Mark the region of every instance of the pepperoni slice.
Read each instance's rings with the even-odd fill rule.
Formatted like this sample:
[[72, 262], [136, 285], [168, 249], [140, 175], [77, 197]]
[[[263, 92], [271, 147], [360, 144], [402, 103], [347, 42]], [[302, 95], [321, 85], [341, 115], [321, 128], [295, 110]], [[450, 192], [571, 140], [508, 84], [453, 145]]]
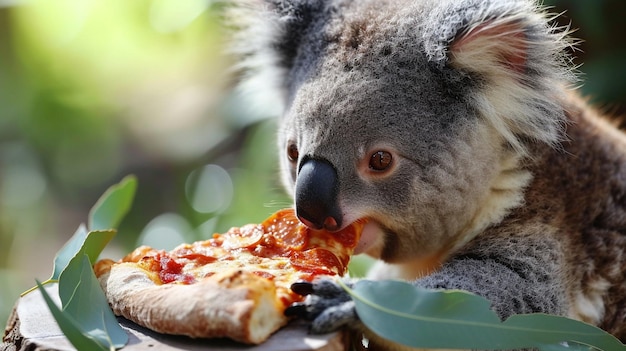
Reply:
[[360, 235], [365, 224], [365, 220], [359, 220], [340, 231], [332, 233], [335, 240], [341, 244], [345, 248], [353, 248], [357, 245]]
[[338, 258], [331, 251], [321, 248], [313, 248], [308, 250], [300, 252], [294, 252], [290, 257], [291, 264], [297, 269], [301, 271], [310, 272], [316, 274], [327, 274], [329, 275], [344, 274], [344, 266]]
[[288, 250], [301, 250], [305, 248], [308, 243], [309, 229], [300, 222], [292, 209], [284, 209], [275, 213], [263, 222], [263, 225], [268, 233], [275, 239], [274, 245], [281, 246]]
[[232, 228], [227, 232], [221, 236], [223, 239], [222, 247], [228, 250], [251, 247], [257, 245], [263, 237], [264, 234], [263, 225], [250, 224], [237, 228]]

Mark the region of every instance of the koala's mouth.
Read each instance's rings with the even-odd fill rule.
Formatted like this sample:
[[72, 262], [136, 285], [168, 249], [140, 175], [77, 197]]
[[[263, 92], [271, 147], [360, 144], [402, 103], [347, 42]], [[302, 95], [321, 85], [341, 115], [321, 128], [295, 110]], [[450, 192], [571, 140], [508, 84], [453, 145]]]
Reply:
[[360, 239], [355, 248], [354, 255], [364, 253], [376, 258], [380, 257], [382, 251], [384, 236], [384, 232], [380, 225], [376, 221], [369, 219], [365, 225], [362, 232]]

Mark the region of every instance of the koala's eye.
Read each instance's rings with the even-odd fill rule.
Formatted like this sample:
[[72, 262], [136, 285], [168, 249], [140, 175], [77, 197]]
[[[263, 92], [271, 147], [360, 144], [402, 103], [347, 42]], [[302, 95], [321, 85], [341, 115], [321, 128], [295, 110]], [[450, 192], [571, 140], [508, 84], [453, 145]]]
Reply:
[[393, 160], [392, 153], [385, 151], [375, 151], [371, 156], [369, 162], [369, 169], [376, 171], [384, 171], [388, 169], [392, 164]]
[[294, 143], [289, 143], [287, 147], [287, 156], [290, 162], [295, 162], [298, 160], [299, 154], [298, 148], [296, 144]]

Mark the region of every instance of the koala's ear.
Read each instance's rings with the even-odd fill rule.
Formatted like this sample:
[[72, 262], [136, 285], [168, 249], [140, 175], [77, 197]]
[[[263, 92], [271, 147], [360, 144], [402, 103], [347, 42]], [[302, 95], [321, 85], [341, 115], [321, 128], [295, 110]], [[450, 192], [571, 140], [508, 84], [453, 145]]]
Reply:
[[528, 52], [530, 44], [528, 40], [528, 35], [520, 21], [514, 19], [504, 20], [491, 20], [467, 29], [452, 42], [449, 47], [450, 62], [454, 66], [471, 72], [475, 72], [492, 79], [500, 79], [507, 75], [510, 79], [520, 79], [528, 68]]
[[433, 13], [425, 31], [425, 50], [429, 60], [442, 69], [452, 71], [473, 81], [474, 89], [468, 98], [478, 111], [502, 136], [515, 150], [525, 154], [524, 140], [537, 140], [553, 145], [562, 140], [564, 113], [561, 102], [565, 89], [575, 78], [569, 65], [570, 60], [564, 49], [572, 45], [567, 38], [568, 28], [559, 28], [552, 26], [546, 13], [531, 0], [468, 0], [463, 2], [453, 1]]

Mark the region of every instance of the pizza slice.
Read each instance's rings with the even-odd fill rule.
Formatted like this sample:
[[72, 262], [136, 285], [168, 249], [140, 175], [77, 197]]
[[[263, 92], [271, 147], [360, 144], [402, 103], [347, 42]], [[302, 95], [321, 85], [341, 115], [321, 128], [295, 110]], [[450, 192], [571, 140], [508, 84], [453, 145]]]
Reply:
[[99, 260], [93, 268], [115, 314], [155, 331], [168, 334], [185, 335], [196, 338], [226, 337], [249, 344], [260, 344], [289, 320], [283, 313], [287, 307], [303, 298], [289, 289], [293, 283], [301, 280], [310, 281], [319, 276], [340, 276], [346, 273], [348, 263], [365, 224], [357, 222], [338, 232], [310, 229], [299, 222], [292, 209], [284, 209], [275, 213], [260, 224], [251, 224], [238, 228], [232, 228], [224, 234], [215, 234], [211, 239], [181, 245], [169, 252], [141, 246], [117, 262], [107, 259]]

